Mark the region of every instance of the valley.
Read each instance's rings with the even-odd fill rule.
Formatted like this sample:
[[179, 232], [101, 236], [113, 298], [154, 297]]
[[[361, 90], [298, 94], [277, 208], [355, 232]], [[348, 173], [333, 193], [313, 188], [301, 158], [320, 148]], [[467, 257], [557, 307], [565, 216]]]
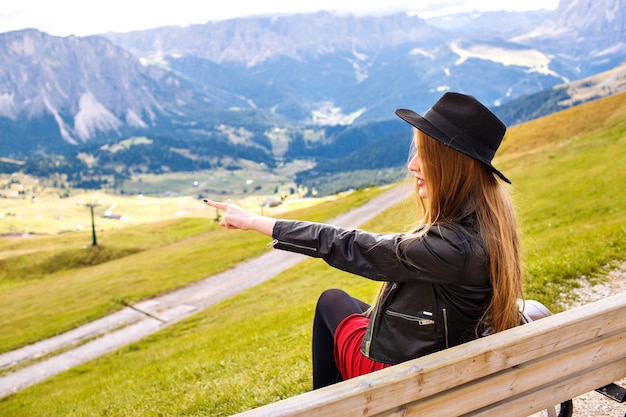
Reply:
[[162, 174], [143, 174], [124, 181], [122, 185], [123, 193], [108, 189], [85, 190], [54, 186], [49, 179], [34, 177], [20, 173], [0, 175], [0, 236], [19, 236], [79, 232], [87, 236], [91, 231], [91, 222], [88, 204], [94, 204], [95, 225], [98, 231], [103, 231], [141, 224], [186, 217], [215, 218], [215, 214], [202, 203], [203, 198], [235, 201], [243, 207], [268, 214], [274, 214], [310, 206], [335, 198], [335, 196], [305, 197], [307, 190], [298, 187], [292, 182], [295, 172], [311, 165], [305, 161], [297, 161], [269, 171], [266, 167], [250, 163], [237, 170], [228, 169]]

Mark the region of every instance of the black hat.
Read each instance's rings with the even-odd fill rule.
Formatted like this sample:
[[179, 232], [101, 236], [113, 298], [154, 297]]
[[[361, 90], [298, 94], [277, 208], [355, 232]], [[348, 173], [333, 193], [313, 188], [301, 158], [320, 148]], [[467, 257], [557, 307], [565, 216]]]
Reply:
[[484, 164], [504, 181], [510, 183], [508, 179], [493, 166], [491, 162], [505, 134], [506, 126], [488, 109], [472, 96], [449, 92], [443, 95], [429, 110], [425, 112], [423, 117], [410, 110], [404, 109], [399, 109], [394, 112], [402, 119], [441, 143], [454, 149]]

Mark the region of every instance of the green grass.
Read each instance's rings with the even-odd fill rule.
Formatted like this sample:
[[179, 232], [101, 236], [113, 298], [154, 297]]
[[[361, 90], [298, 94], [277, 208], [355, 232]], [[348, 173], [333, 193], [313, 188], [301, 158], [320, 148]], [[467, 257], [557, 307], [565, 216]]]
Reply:
[[[331, 269], [319, 260], [308, 260], [270, 280], [206, 310], [182, 322], [108, 355], [72, 369], [0, 401], [0, 415], [23, 416], [41, 415], [52, 416], [225, 416], [310, 390], [310, 332], [315, 302], [320, 292], [329, 287], [340, 287], [367, 301], [372, 300], [379, 284]], [[505, 153], [495, 164], [512, 179], [523, 236], [527, 295], [558, 310], [557, 297], [575, 287], [580, 275], [601, 273], [616, 262], [626, 260], [626, 203], [622, 186], [626, 179], [623, 164], [626, 159], [626, 93], [592, 103], [512, 129], [506, 142]], [[208, 251], [194, 252], [198, 245], [188, 243], [216, 238], [224, 245], [249, 239], [248, 233], [217, 235], [218, 230], [208, 230], [196, 237], [191, 230], [188, 237], [147, 251], [153, 256], [172, 256], [180, 250], [180, 259], [194, 259]], [[411, 220], [411, 204], [403, 203], [368, 222], [363, 228], [383, 232], [406, 229]], [[320, 221], [327, 217], [331, 208], [339, 210], [360, 202], [340, 200], [333, 205], [298, 213], [297, 217]], [[109, 264], [140, 257], [142, 252], [86, 269], [94, 276]], [[165, 275], [148, 280], [155, 285], [170, 278]], [[13, 314], [21, 309], [22, 300], [13, 300]], [[132, 268], [131, 264], [119, 265], [115, 268]], [[132, 277], [130, 271], [119, 279]], [[185, 270], [195, 268], [186, 263]]]
[[507, 154], [503, 166], [515, 185], [518, 210], [524, 237], [527, 297], [539, 300], [557, 312], [561, 307], [554, 301], [559, 299], [561, 293], [575, 287], [580, 276], [598, 275], [626, 257], [626, 193], [622, 187], [626, 182], [626, 93], [559, 113], [513, 129], [510, 136], [520, 143], [532, 138], [537, 145], [537, 138], [547, 137], [539, 147], [540, 151], [533, 150], [519, 154], [512, 158]]

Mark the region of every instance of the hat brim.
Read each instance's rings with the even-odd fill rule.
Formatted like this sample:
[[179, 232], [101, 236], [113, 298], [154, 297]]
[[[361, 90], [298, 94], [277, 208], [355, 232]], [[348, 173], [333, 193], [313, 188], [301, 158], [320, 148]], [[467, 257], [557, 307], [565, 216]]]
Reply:
[[511, 184], [511, 181], [507, 178], [488, 161], [483, 160], [467, 152], [460, 148], [455, 146], [454, 137], [450, 137], [422, 116], [409, 109], [397, 109], [395, 112], [397, 116], [422, 132], [443, 144], [471, 158], [480, 162], [491, 170], [495, 174], [507, 183]]

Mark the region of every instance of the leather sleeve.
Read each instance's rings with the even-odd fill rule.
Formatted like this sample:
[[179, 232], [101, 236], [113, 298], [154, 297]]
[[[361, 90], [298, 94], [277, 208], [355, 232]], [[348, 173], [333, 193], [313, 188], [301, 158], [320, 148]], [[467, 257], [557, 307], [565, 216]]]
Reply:
[[[434, 227], [424, 238], [413, 238], [403, 234], [375, 234], [357, 230], [348, 230], [325, 224], [295, 221], [279, 220], [273, 229], [274, 247], [324, 259], [330, 265], [339, 269], [379, 281], [436, 283], [445, 284], [472, 284], [471, 276], [467, 276], [467, 266], [471, 268], [471, 264], [484, 262], [481, 246], [474, 244], [470, 238], [445, 227]], [[479, 281], [482, 285], [484, 278], [483, 274]], [[479, 271], [484, 271], [483, 264]]]

